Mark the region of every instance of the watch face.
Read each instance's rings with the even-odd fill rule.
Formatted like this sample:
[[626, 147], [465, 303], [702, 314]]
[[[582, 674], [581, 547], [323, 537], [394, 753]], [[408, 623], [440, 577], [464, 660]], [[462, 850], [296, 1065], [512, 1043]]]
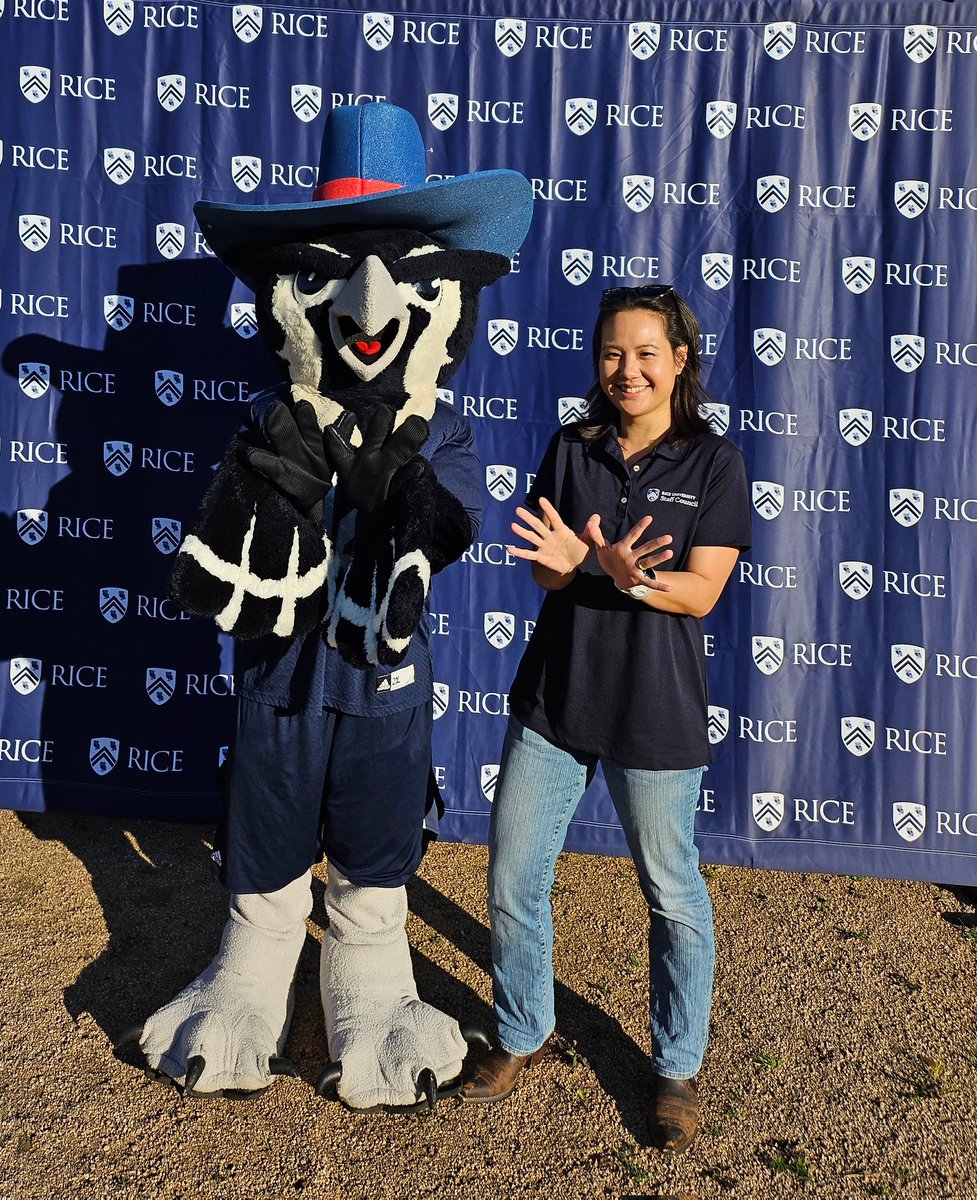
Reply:
[[628, 590], [628, 594], [634, 598], [639, 600], [642, 599], [648, 595], [652, 589], [643, 585], [636, 585]]

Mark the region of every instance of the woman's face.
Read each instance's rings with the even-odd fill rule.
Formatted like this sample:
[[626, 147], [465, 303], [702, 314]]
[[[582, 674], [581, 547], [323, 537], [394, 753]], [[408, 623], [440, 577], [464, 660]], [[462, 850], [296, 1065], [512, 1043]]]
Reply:
[[664, 431], [671, 423], [671, 397], [676, 379], [685, 364], [686, 354], [685, 346], [674, 352], [666, 336], [664, 317], [643, 308], [612, 313], [603, 322], [598, 370], [600, 386], [618, 411], [632, 419], [657, 418]]

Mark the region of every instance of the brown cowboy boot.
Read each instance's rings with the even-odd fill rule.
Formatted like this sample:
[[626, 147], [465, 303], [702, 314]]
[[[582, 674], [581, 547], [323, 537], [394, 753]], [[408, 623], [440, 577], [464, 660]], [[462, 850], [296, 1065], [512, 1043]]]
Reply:
[[515, 1088], [518, 1074], [524, 1069], [528, 1070], [543, 1059], [549, 1045], [549, 1039], [539, 1049], [529, 1055], [523, 1056], [511, 1054], [500, 1047], [492, 1051], [465, 1073], [465, 1081], [460, 1095], [463, 1101], [484, 1104], [500, 1102], [509, 1096]]
[[700, 1111], [696, 1079], [677, 1080], [655, 1075], [653, 1082], [653, 1090], [648, 1112], [648, 1122], [652, 1143], [660, 1150], [676, 1155], [683, 1154], [697, 1134]]

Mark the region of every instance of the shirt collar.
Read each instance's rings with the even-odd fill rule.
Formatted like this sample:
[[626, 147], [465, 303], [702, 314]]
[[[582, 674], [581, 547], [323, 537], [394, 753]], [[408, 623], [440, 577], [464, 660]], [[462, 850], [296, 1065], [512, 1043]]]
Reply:
[[[652, 456], [659, 455], [673, 461], [681, 461], [688, 455], [691, 449], [692, 442], [689, 440], [677, 445], [666, 439], [658, 444]], [[589, 452], [600, 450], [611, 455], [611, 446], [616, 446], [616, 431], [612, 425], [603, 436], [585, 443]], [[618, 457], [623, 458], [618, 447]]]

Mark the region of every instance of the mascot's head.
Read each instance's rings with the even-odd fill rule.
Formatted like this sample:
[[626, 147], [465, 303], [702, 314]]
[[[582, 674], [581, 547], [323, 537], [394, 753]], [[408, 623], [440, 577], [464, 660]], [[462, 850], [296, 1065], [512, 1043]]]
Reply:
[[430, 416], [436, 386], [446, 381], [463, 359], [473, 338], [479, 290], [505, 274], [528, 229], [533, 207], [530, 183], [516, 171], [494, 170], [426, 183], [424, 146], [415, 120], [404, 110], [384, 102], [335, 108], [326, 119], [317, 185], [311, 201], [294, 205], [249, 206], [199, 202], [193, 211], [212, 250], [255, 293], [257, 319], [263, 336], [292, 384], [313, 395], [343, 394], [345, 403], [382, 401], [398, 409]]

